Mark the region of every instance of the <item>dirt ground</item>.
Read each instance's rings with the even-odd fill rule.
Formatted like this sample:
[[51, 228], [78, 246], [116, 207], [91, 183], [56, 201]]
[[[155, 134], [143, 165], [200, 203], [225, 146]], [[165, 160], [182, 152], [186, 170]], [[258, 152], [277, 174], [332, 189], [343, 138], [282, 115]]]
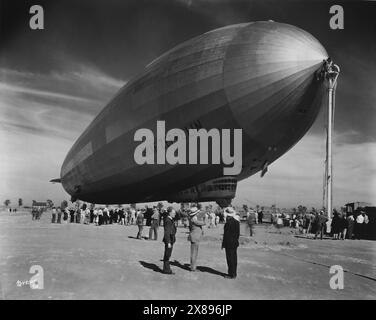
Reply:
[[[136, 240], [137, 226], [110, 225], [100, 226], [76, 224], [50, 224], [50, 213], [44, 213], [40, 221], [32, 221], [29, 212], [0, 212], [0, 282], [2, 299], [181, 299], [185, 300], [198, 299], [376, 299], [376, 242], [361, 240], [313, 240], [295, 236], [295, 230], [288, 228], [277, 230], [269, 224], [256, 225], [254, 237], [249, 237], [244, 222], [241, 227], [241, 244], [238, 250], [238, 278], [226, 280], [223, 276], [227, 271], [225, 253], [221, 250], [222, 224], [212, 229], [205, 228], [205, 235], [199, 249], [198, 272], [193, 273], [188, 270], [190, 246], [187, 240], [187, 229], [180, 226], [177, 232], [177, 241], [172, 252], [172, 269], [175, 275], [165, 275], [161, 273], [163, 250], [163, 228], [159, 229], [158, 241]], [[329, 270], [332, 265], [340, 265], [344, 271], [344, 288], [340, 290], [331, 289], [329, 283], [331, 276]], [[29, 272], [32, 265], [40, 265], [43, 269], [43, 289], [31, 289], [27, 282], [33, 275]], [[148, 236], [148, 227], [144, 227], [144, 237]]]

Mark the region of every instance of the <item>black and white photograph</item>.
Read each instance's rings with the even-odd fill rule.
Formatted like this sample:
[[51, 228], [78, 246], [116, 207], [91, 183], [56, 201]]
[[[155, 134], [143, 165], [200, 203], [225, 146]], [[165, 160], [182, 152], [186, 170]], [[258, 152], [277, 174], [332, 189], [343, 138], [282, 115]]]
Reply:
[[[209, 316], [232, 317], [234, 300], [376, 300], [376, 1], [270, 0], [0, 0], [0, 300], [137, 300], [145, 303], [137, 313], [146, 316]], [[171, 301], [179, 301], [180, 307], [171, 306]]]

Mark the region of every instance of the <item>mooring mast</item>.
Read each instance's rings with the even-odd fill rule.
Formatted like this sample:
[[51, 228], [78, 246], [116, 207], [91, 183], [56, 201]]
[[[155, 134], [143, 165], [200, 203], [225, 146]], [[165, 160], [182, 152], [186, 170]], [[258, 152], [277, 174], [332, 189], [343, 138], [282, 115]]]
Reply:
[[326, 198], [327, 204], [326, 206], [328, 219], [331, 219], [332, 211], [332, 153], [332, 133], [334, 121], [335, 100], [335, 96], [337, 83], [337, 79], [340, 73], [340, 69], [338, 65], [334, 64], [330, 58], [328, 58], [325, 63], [324, 67], [326, 68], [325, 73], [325, 77], [328, 82], [328, 107], [327, 130], [327, 138], [326, 173], [327, 173], [326, 180]]

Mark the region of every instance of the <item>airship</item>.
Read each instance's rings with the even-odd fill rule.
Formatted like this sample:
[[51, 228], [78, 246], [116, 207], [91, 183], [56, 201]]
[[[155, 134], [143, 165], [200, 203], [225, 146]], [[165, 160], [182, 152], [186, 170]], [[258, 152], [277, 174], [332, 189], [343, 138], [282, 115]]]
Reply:
[[[115, 96], [100, 112], [76, 141], [68, 153], [62, 165], [60, 178], [51, 181], [59, 181], [73, 201], [79, 200], [99, 204], [119, 204], [158, 201], [181, 202], [215, 201], [224, 207], [236, 196], [237, 182], [259, 172], [264, 175], [269, 165], [284, 154], [300, 140], [314, 123], [325, 100], [326, 86], [324, 78], [319, 76], [323, 63], [328, 57], [327, 52], [317, 39], [307, 32], [292, 25], [270, 21], [257, 21], [226, 26], [205, 33], [178, 45], [151, 62], [135, 77], [124, 85]], [[135, 162], [134, 151], [139, 143], [134, 139], [136, 131], [141, 128], [147, 128], [156, 133], [157, 121], [164, 121], [166, 129], [179, 128], [187, 132], [191, 129], [242, 129], [242, 163], [238, 175], [223, 175], [223, 163], [191, 164], [139, 164]]]

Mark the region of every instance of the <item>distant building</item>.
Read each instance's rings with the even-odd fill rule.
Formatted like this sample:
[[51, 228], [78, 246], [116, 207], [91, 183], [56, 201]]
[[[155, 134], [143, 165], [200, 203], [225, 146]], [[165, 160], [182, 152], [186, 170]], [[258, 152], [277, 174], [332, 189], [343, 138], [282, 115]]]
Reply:
[[47, 210], [47, 204], [48, 203], [44, 202], [33, 201], [32, 206], [32, 207], [45, 210], [46, 208]]
[[363, 208], [372, 206], [370, 205], [372, 204], [365, 202], [351, 202], [353, 203], [349, 203], [345, 204], [346, 212], [347, 213], [354, 213], [356, 212], [358, 208]]

